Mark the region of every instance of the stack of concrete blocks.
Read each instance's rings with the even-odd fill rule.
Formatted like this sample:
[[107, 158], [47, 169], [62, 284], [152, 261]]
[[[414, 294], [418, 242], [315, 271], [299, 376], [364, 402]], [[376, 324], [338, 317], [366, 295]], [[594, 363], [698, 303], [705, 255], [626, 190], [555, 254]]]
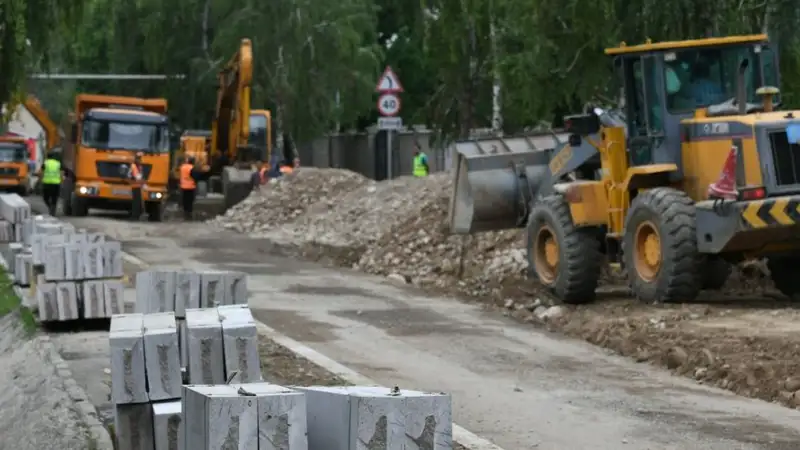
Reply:
[[308, 450], [308, 445], [305, 398], [301, 392], [269, 383], [251, 383], [249, 384], [209, 385], [191, 385], [183, 387], [182, 408], [184, 415], [182, 448], [208, 450], [212, 449], [269, 450]]
[[308, 445], [309, 450], [335, 450], [378, 449], [387, 450], [424, 449], [445, 450], [453, 449], [451, 397], [447, 394], [362, 386], [330, 387], [292, 387], [305, 394], [307, 407]]
[[109, 336], [111, 357], [112, 399], [118, 450], [177, 450], [180, 433], [180, 402], [182, 384], [177, 329], [174, 312], [149, 314], [120, 314], [113, 317]]
[[220, 384], [229, 382], [250, 383], [263, 381], [258, 350], [258, 335], [255, 321], [248, 307], [244, 305], [224, 305], [216, 308], [196, 309], [186, 309], [186, 327], [181, 348], [186, 348], [186, 364], [187, 380], [189, 384]]
[[[16, 194], [0, 194], [0, 242], [9, 244], [3, 254], [8, 274], [15, 284], [22, 286], [29, 286], [32, 275], [32, 258], [30, 253], [23, 248], [19, 248], [22, 238], [23, 223], [31, 217], [31, 209], [29, 204]], [[10, 248], [13, 244], [14, 248]]]
[[236, 271], [214, 271], [200, 272], [162, 268], [158, 268], [136, 273], [136, 304], [135, 311], [141, 313], [174, 312], [177, 319], [181, 346], [181, 360], [185, 371], [188, 366], [188, 351], [186, 345], [186, 329], [185, 314], [188, 309], [212, 308], [222, 305], [247, 305], [247, 278], [245, 273]]
[[117, 242], [107, 242], [104, 234], [76, 230], [57, 222], [47, 222], [35, 223], [30, 236], [34, 265], [42, 268], [36, 279], [36, 296], [39, 307], [39, 317], [42, 322], [110, 318], [115, 314], [124, 313], [123, 300], [124, 287], [121, 280], [123, 273], [121, 244]]

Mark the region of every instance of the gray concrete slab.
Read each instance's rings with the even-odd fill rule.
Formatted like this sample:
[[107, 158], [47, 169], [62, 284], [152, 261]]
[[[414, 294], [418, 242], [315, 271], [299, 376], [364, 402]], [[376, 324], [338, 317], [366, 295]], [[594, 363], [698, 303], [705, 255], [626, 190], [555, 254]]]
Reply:
[[180, 398], [182, 380], [177, 326], [175, 320], [174, 313], [166, 313], [144, 314], [144, 349], [146, 373], [148, 384], [148, 393], [150, 401], [159, 401]]
[[258, 417], [257, 402], [255, 397], [239, 395], [236, 388], [230, 385], [204, 386], [192, 385], [183, 387], [182, 408], [184, 416], [184, 440], [187, 449], [218, 449], [259, 450], [258, 431]]

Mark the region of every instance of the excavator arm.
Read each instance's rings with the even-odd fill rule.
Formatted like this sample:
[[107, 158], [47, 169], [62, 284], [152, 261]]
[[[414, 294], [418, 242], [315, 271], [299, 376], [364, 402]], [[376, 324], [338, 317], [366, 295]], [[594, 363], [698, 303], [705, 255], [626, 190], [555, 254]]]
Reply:
[[251, 39], [242, 39], [239, 50], [229, 61], [218, 75], [219, 83], [215, 115], [212, 125], [211, 152], [212, 160], [222, 160], [229, 165], [240, 158], [239, 152], [248, 146], [250, 107], [250, 93], [253, 68]]
[[46, 137], [46, 150], [48, 151], [57, 146], [61, 143], [61, 137], [58, 126], [53, 121], [47, 112], [36, 97], [29, 95], [24, 102], [24, 106], [37, 121], [42, 128], [44, 129]]

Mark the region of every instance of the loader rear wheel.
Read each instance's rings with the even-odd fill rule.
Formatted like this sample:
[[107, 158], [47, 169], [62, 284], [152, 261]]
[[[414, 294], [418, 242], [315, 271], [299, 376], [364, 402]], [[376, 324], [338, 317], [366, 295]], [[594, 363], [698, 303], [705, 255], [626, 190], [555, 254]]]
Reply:
[[574, 226], [568, 205], [561, 196], [556, 195], [542, 198], [536, 203], [530, 216], [528, 232], [528, 258], [532, 271], [543, 285], [549, 289], [564, 303], [574, 304], [587, 303], [594, 300], [603, 258], [600, 252], [600, 243], [596, 237], [597, 231], [593, 228], [579, 228]]
[[640, 194], [632, 202], [626, 218], [622, 249], [624, 261], [632, 291], [637, 298], [647, 303], [662, 302], [692, 301], [698, 295], [701, 286], [700, 263], [696, 240], [695, 209], [693, 202], [685, 193], [671, 188], [656, 188]]
[[766, 264], [775, 287], [783, 294], [793, 301], [800, 301], [800, 258], [796, 257], [769, 257]]

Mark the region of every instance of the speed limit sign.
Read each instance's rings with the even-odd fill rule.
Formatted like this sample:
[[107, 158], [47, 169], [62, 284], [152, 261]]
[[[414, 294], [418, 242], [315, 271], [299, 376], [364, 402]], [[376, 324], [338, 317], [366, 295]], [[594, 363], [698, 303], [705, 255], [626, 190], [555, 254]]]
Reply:
[[379, 112], [382, 116], [393, 116], [397, 115], [400, 111], [401, 107], [401, 103], [399, 97], [392, 93], [385, 93], [380, 96], [377, 104]]

